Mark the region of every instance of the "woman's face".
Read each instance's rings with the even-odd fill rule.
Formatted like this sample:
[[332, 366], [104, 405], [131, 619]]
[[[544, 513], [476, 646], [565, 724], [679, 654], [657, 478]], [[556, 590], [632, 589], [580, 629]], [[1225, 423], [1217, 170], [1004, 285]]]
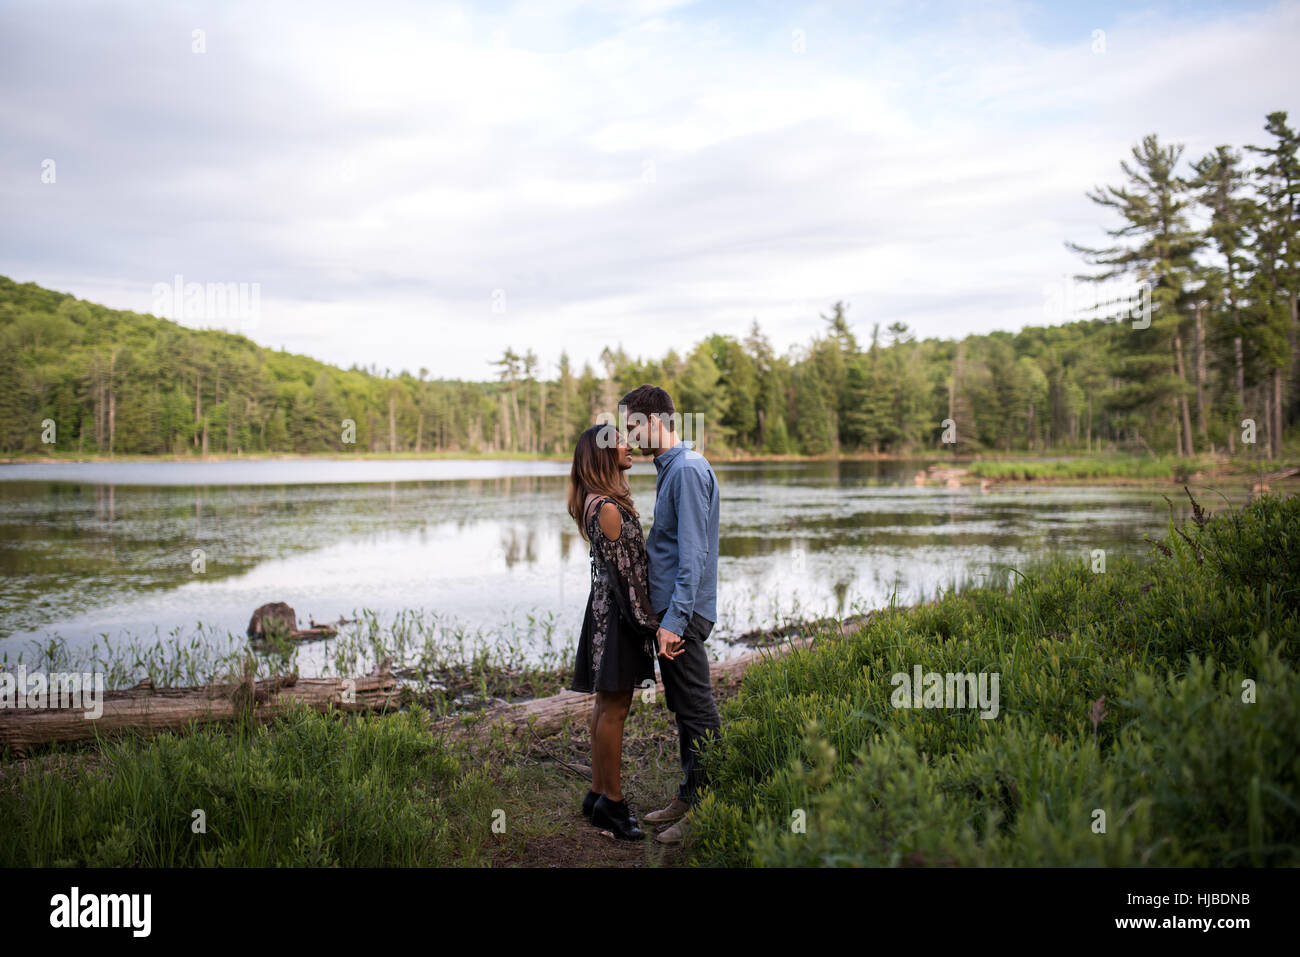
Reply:
[[631, 448], [625, 436], [620, 434], [617, 447], [617, 456], [618, 466], [620, 470], [626, 470], [630, 468], [632, 464], [632, 453]]

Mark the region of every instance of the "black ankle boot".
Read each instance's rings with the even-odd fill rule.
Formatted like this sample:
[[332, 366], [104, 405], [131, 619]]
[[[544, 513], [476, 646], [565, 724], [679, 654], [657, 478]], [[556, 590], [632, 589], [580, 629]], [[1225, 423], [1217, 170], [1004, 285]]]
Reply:
[[613, 832], [616, 837], [625, 840], [643, 840], [644, 835], [625, 800], [613, 803], [603, 794], [598, 797], [593, 808], [592, 824], [603, 829]]
[[584, 816], [589, 818], [592, 816], [595, 803], [600, 796], [596, 791], [589, 790], [582, 803], [582, 812]]

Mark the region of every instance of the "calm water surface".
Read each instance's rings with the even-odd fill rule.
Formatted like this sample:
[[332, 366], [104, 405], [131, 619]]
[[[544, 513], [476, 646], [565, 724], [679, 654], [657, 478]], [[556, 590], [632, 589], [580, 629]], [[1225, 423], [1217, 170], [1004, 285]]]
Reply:
[[[254, 608], [267, 601], [287, 601], [302, 619], [331, 620], [368, 608], [384, 616], [419, 607], [486, 636], [518, 633], [519, 622], [550, 617], [559, 638], [576, 641], [589, 584], [588, 549], [564, 509], [568, 464], [542, 462], [285, 460], [211, 463], [109, 463], [0, 466], [0, 650], [10, 655], [57, 635], [72, 648], [87, 647], [98, 636], [145, 640], [204, 627], [241, 635]], [[785, 462], [716, 466], [722, 492], [718, 638], [724, 639], [782, 618], [849, 613], [897, 601], [914, 602], [963, 579], [996, 574], [1049, 553], [1146, 552], [1144, 537], [1164, 534], [1170, 513], [1162, 491], [1185, 513], [1171, 486], [1157, 489], [1017, 485], [992, 490], [920, 488], [911, 479], [925, 463]], [[629, 477], [646, 530], [652, 521], [655, 471], [650, 461], [638, 461]], [[196, 550], [201, 550], [206, 571], [192, 571]], [[1223, 500], [1206, 493], [1205, 503], [1220, 508]], [[723, 655], [726, 641], [709, 641]]]

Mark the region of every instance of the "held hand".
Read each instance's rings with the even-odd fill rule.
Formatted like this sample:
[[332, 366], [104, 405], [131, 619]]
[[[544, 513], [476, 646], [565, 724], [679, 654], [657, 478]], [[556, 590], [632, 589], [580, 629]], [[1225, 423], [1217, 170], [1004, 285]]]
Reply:
[[680, 655], [685, 649], [684, 639], [661, 626], [657, 633], [657, 638], [660, 656], [671, 660]]

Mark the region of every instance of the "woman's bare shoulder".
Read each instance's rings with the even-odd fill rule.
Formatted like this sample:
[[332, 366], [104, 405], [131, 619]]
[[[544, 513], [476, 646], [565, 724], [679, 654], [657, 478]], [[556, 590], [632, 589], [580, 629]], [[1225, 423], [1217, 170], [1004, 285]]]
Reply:
[[622, 530], [622, 515], [616, 503], [612, 501], [607, 501], [600, 506], [598, 520], [602, 531], [609, 540], [616, 540], [620, 537]]

